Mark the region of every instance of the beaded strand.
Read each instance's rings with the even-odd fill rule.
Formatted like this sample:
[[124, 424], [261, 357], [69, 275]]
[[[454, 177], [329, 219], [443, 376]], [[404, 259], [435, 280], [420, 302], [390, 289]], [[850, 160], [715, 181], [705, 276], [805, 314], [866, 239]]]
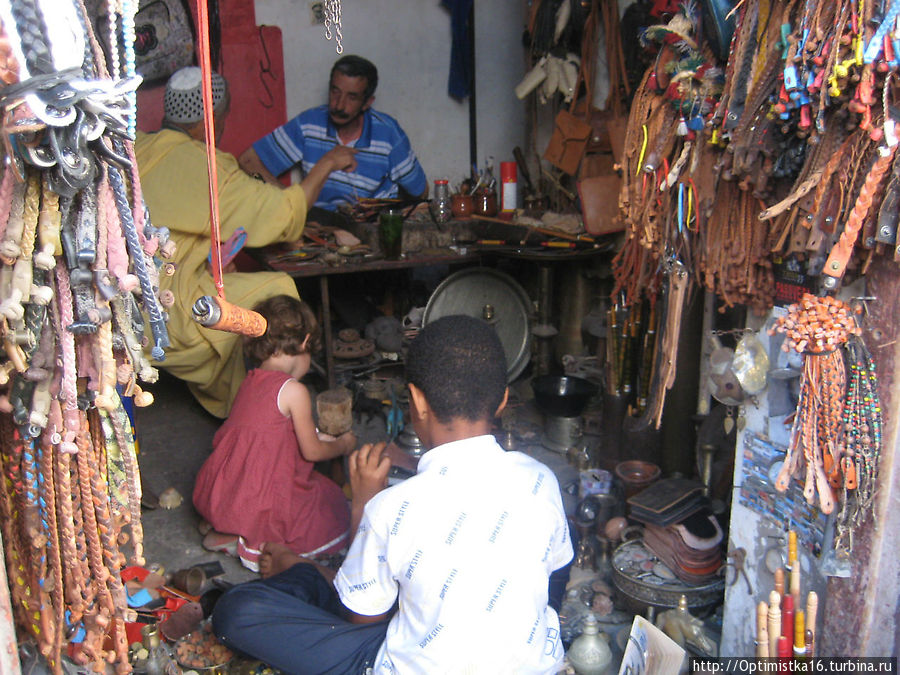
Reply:
[[877, 376], [874, 361], [861, 338], [856, 338], [847, 343], [848, 383], [842, 418], [844, 450], [844, 473], [852, 472], [855, 477], [854, 490], [849, 484], [845, 490], [843, 507], [837, 517], [837, 531], [836, 546], [849, 552], [853, 544], [853, 529], [859, 527], [872, 509], [882, 444], [883, 419], [877, 384]]

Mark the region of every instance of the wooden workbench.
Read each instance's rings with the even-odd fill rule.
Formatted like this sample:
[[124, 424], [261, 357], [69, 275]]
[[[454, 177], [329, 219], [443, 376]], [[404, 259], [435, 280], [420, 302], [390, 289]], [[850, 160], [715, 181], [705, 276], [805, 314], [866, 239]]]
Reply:
[[316, 260], [305, 260], [301, 258], [278, 258], [283, 255], [283, 250], [278, 247], [271, 247], [264, 249], [259, 249], [253, 252], [254, 257], [268, 269], [284, 272], [295, 278], [317, 277], [319, 282], [326, 372], [329, 388], [335, 387], [336, 383], [329, 284], [329, 277], [333, 275], [390, 271], [437, 265], [450, 265], [474, 262], [480, 259], [479, 253], [471, 250], [455, 251], [451, 248], [430, 250], [406, 254], [399, 260], [388, 260], [379, 256], [365, 257], [367, 256], [346, 257], [341, 264], [330, 264]]

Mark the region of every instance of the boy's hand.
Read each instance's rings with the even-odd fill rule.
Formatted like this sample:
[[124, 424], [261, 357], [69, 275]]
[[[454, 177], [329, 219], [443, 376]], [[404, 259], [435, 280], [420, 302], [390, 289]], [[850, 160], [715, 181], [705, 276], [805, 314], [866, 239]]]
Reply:
[[348, 461], [349, 475], [354, 505], [362, 506], [386, 486], [388, 473], [391, 466], [391, 460], [384, 452], [385, 442], [375, 444], [365, 444], [358, 450], [349, 455]]

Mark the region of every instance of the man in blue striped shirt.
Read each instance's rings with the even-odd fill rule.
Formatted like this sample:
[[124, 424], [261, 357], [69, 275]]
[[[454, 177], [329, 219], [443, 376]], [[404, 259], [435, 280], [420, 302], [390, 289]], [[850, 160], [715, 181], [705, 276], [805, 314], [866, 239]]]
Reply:
[[304, 111], [256, 142], [241, 155], [239, 162], [244, 170], [269, 182], [278, 183], [277, 177], [299, 163], [304, 176], [326, 152], [338, 145], [352, 148], [355, 153], [355, 165], [330, 174], [321, 191], [315, 206], [334, 211], [340, 204], [353, 204], [361, 198], [398, 198], [401, 187], [407, 197], [425, 197], [428, 193], [426, 176], [412, 149], [408, 138], [397, 122], [387, 114], [371, 109], [378, 78], [377, 68], [370, 61], [355, 55], [341, 57], [334, 65], [330, 75], [328, 104]]

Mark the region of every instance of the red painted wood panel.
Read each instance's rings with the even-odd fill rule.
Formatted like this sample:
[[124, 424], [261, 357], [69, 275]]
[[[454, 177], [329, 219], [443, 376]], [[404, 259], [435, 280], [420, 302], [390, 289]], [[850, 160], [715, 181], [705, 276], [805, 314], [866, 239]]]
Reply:
[[[286, 121], [286, 101], [284, 81], [282, 30], [275, 26], [256, 26], [253, 0], [221, 0], [219, 7], [222, 28], [222, 71], [231, 89], [231, 109], [219, 147], [237, 156], [255, 140]], [[153, 131], [159, 128], [163, 114], [164, 84], [151, 87], [141, 87], [138, 92], [138, 128], [145, 131]]]

